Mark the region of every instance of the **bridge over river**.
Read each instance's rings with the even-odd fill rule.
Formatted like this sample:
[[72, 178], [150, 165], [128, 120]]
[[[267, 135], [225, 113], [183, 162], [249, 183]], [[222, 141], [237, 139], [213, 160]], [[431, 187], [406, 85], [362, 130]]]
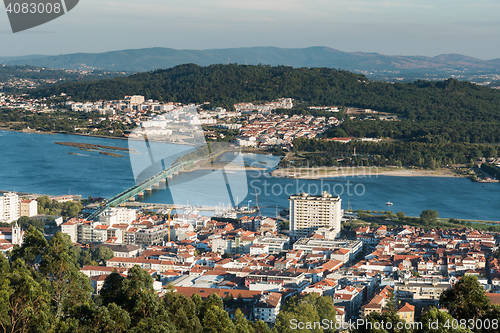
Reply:
[[97, 218], [106, 210], [111, 207], [115, 207], [134, 198], [139, 195], [143, 195], [145, 191], [152, 191], [153, 187], [159, 186], [161, 182], [166, 182], [166, 178], [178, 173], [181, 170], [188, 166], [192, 165], [196, 161], [192, 161], [188, 162], [179, 162], [174, 164], [168, 168], [152, 176], [138, 184], [119, 194], [107, 201], [88, 217], [88, 220], [93, 220]]
[[166, 183], [166, 179], [176, 174], [183, 169], [193, 166], [197, 163], [210, 160], [223, 153], [232, 150], [230, 149], [222, 149], [212, 152], [208, 155], [200, 158], [183, 162], [176, 162], [166, 169], [152, 176], [138, 184], [117, 195], [104, 203], [86, 219], [91, 220], [97, 219], [104, 211], [111, 207], [116, 207], [128, 201], [133, 200], [136, 196], [140, 196], [144, 195], [145, 191], [152, 191], [154, 187], [159, 188], [161, 183]]

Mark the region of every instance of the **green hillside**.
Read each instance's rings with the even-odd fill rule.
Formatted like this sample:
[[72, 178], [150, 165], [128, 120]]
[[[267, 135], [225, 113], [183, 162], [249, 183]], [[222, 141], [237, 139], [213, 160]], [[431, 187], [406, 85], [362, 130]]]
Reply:
[[500, 91], [452, 79], [440, 82], [419, 81], [412, 83], [391, 84], [382, 82], [370, 81], [361, 75], [329, 68], [302, 68], [243, 65], [215, 65], [204, 67], [188, 64], [169, 69], [137, 74], [129, 77], [95, 82], [70, 83], [36, 91], [32, 95], [47, 96], [65, 93], [77, 100], [119, 99], [127, 95], [142, 94], [148, 99], [188, 103], [200, 103], [208, 101], [216, 105], [230, 106], [235, 103], [249, 101], [266, 101], [282, 97], [290, 97], [303, 102], [319, 105], [335, 105], [361, 107], [394, 113], [410, 120], [469, 121], [500, 121]]

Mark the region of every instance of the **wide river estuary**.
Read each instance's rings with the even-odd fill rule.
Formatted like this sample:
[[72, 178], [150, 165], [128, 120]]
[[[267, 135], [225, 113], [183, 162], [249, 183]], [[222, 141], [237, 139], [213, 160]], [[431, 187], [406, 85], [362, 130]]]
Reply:
[[[280, 209], [287, 208], [289, 195], [304, 192], [319, 195], [323, 189], [341, 196], [343, 209], [347, 209], [349, 204], [354, 209], [402, 211], [408, 216], [418, 216], [423, 209], [436, 209], [441, 217], [500, 221], [500, 183], [479, 184], [464, 178], [372, 176], [361, 177], [357, 175], [317, 180], [302, 180], [287, 178], [275, 178], [268, 175], [279, 161], [280, 157], [258, 154], [239, 154], [227, 153], [222, 160], [232, 161], [225, 170], [199, 170], [189, 173], [181, 173], [168, 181], [166, 189], [155, 190], [140, 200], [147, 202], [220, 206], [234, 204], [254, 206], [257, 200], [262, 214], [275, 216], [277, 204]], [[111, 146], [128, 147], [128, 140], [120, 140], [67, 135], [36, 134], [2, 131], [0, 135], [0, 190], [56, 195], [79, 194], [84, 198], [89, 196], [110, 198], [136, 184], [134, 174], [140, 174], [139, 165], [149, 163], [151, 157], [120, 151], [112, 151], [124, 157], [119, 157], [102, 154], [95, 150], [83, 150], [79, 148], [59, 145], [53, 142], [78, 142]], [[158, 149], [166, 149], [178, 153], [180, 149], [173, 145], [160, 145]], [[244, 165], [254, 165], [260, 170], [241, 170]], [[385, 205], [390, 201], [392, 206]]]

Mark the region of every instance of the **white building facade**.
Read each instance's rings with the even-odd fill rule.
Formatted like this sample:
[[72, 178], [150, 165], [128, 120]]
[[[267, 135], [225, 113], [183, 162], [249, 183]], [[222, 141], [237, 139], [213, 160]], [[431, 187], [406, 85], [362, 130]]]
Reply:
[[307, 236], [316, 230], [322, 227], [333, 228], [333, 232], [337, 235], [341, 232], [341, 220], [342, 216], [341, 203], [341, 199], [337, 196], [333, 196], [325, 191], [321, 196], [316, 196], [305, 193], [294, 195], [289, 197], [290, 205], [290, 237], [296, 239]]
[[35, 200], [24, 200], [20, 202], [20, 216], [32, 217], [37, 215], [38, 214], [38, 210], [37, 201]]
[[0, 222], [4, 222], [11, 223], [9, 222], [17, 221], [20, 217], [20, 213], [19, 198], [17, 194], [9, 192], [0, 197]]

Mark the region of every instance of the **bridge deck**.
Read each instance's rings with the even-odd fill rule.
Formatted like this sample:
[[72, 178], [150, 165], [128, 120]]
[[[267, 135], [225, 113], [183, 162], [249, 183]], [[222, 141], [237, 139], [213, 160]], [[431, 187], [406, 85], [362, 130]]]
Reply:
[[116, 207], [148, 189], [162, 180], [175, 173], [181, 170], [186, 166], [191, 164], [194, 162], [185, 162], [183, 163], [177, 163], [164, 170], [149, 178], [136, 185], [117, 195], [109, 200], [103, 205], [88, 217], [89, 221], [95, 219], [99, 216], [106, 210], [111, 207], [115, 206]]
[[184, 167], [189, 166], [201, 161], [209, 160], [215, 156], [223, 153], [229, 150], [221, 150], [212, 152], [207, 156], [193, 160], [185, 162], [178, 162], [166, 169], [149, 178], [125, 191], [117, 195], [108, 201], [102, 206], [93, 213], [86, 219], [93, 220], [100, 216], [104, 211], [113, 206], [118, 206], [146, 190], [156, 184], [160, 181], [177, 172], [183, 169]]

